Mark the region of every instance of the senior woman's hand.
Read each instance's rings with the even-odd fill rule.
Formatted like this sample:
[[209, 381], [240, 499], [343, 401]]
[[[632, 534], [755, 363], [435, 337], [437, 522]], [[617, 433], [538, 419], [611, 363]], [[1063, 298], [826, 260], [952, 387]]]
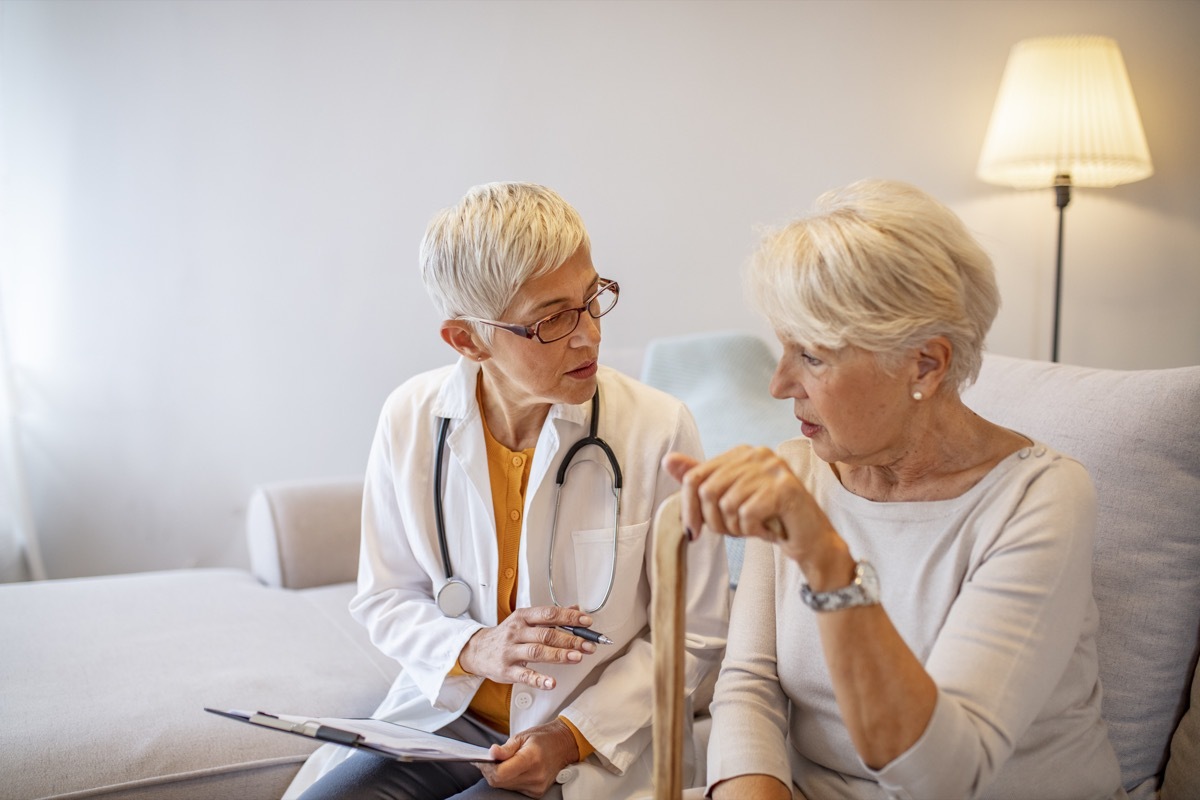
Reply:
[[782, 459], [769, 448], [741, 445], [703, 463], [679, 453], [668, 454], [663, 461], [664, 468], [681, 483], [683, 525], [694, 537], [704, 524], [714, 532], [740, 537], [751, 536], [775, 542], [785, 555], [797, 562], [815, 589], [826, 582], [820, 577], [832, 569], [836, 574], [830, 577], [834, 586], [844, 585], [848, 550], [816, 501]]
[[587, 627], [592, 619], [575, 607], [534, 606], [515, 610], [501, 624], [481, 629], [470, 638], [460, 654], [459, 665], [469, 673], [503, 684], [522, 684], [551, 691], [555, 686], [554, 679], [529, 667], [529, 663], [579, 663], [585, 653], [594, 653], [597, 645], [556, 628], [561, 625]]
[[[830, 591], [849, 584], [855, 563], [847, 547], [813, 497], [780, 458], [770, 449], [741, 446], [704, 463], [672, 452], [664, 458], [663, 467], [682, 484], [682, 517], [689, 530], [698, 533], [701, 522], [716, 532], [739, 536], [757, 536], [777, 543], [780, 550], [795, 560], [814, 591]], [[909, 748], [925, 730], [937, 700], [937, 687], [897, 631], [881, 604], [819, 614], [817, 620], [826, 661], [843, 720], [861, 760], [869, 767], [878, 770]], [[768, 797], [757, 790], [742, 792], [743, 783], [737, 783], [713, 797]]]

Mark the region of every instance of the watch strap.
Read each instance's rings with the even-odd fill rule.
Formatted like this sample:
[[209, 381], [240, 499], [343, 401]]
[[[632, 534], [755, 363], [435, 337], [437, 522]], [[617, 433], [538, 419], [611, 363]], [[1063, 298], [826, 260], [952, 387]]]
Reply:
[[832, 591], [816, 592], [805, 582], [801, 588], [801, 598], [808, 607], [818, 612], [828, 612], [854, 607], [873, 605], [880, 603], [878, 581], [873, 567], [869, 562], [861, 560], [856, 562], [854, 580], [847, 586]]

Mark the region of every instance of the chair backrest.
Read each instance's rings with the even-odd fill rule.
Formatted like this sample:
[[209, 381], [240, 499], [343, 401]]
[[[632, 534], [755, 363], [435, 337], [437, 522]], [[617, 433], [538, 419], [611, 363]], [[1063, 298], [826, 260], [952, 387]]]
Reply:
[[[706, 455], [715, 456], [739, 444], [775, 447], [781, 442], [799, 435], [799, 425], [793, 414], [791, 400], [775, 400], [769, 395], [768, 387], [777, 359], [765, 341], [754, 334], [730, 331], [687, 335], [653, 340], [648, 345], [641, 375], [642, 381], [683, 400], [695, 416]], [[743, 541], [729, 537], [727, 544], [731, 585], [736, 587], [742, 561]]]
[[[1166, 763], [1172, 735], [1186, 708], [1196, 665], [1200, 632], [1200, 367], [1136, 371], [1094, 369], [987, 354], [979, 380], [963, 394], [965, 402], [983, 417], [1043, 442], [1079, 460], [1088, 470], [1097, 489], [1098, 509], [1093, 587], [1100, 614], [1098, 645], [1104, 713], [1121, 766], [1125, 787], [1132, 797], [1153, 797]], [[1200, 753], [1193, 752], [1183, 757], [1200, 763]]]

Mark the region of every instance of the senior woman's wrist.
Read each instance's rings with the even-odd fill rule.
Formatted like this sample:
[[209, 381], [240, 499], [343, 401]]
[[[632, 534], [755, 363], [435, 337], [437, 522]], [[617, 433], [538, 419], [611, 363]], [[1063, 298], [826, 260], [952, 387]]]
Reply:
[[796, 560], [808, 586], [815, 592], [825, 592], [837, 590], [851, 584], [855, 578], [856, 561], [845, 542], [836, 536], [834, 541], [825, 546], [806, 553], [804, 557]]
[[769, 774], [756, 774], [743, 775], [721, 781], [714, 785], [711, 796], [715, 800], [740, 800], [744, 798], [753, 797], [762, 800], [790, 800], [792, 794], [791, 789]]

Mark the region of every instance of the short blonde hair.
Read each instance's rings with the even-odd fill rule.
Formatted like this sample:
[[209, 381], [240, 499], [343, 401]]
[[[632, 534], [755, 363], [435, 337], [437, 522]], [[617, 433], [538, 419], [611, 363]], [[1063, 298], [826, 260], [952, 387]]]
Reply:
[[946, 381], [960, 391], [978, 376], [986, 336], [999, 308], [999, 293], [991, 260], [952, 211], [916, 187], [895, 181], [863, 180], [819, 197], [812, 213], [764, 236], [745, 273], [752, 301], [778, 331], [800, 343], [832, 349], [855, 346], [875, 353], [884, 367], [895, 366], [901, 354], [937, 335], [946, 337], [954, 347]]
[[[473, 186], [457, 204], [438, 213], [428, 225], [420, 250], [421, 278], [433, 302], [445, 318], [474, 317], [496, 320], [512, 303], [525, 283], [557, 269], [581, 247], [590, 248], [590, 241], [579, 213], [554, 191], [538, 184], [505, 182]], [[483, 339], [490, 342], [493, 328], [473, 324]]]

